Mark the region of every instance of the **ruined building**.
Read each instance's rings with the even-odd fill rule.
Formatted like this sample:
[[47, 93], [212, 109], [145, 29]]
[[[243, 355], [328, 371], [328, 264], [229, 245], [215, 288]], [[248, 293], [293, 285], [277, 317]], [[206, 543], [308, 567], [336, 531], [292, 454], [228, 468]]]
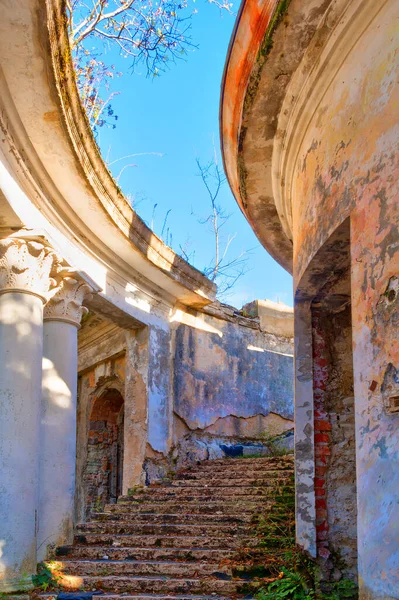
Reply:
[[345, 575], [358, 578], [362, 600], [399, 598], [399, 427], [399, 341], [398, 318], [399, 296], [399, 85], [399, 3], [395, 0], [333, 0], [243, 1], [229, 51], [222, 88], [221, 131], [225, 166], [230, 185], [241, 208], [266, 250], [294, 276], [295, 306], [295, 426], [297, 543], [318, 560], [323, 580], [336, 580]]
[[293, 426], [292, 312], [262, 301], [248, 308], [249, 317], [215, 301], [215, 286], [168, 247], [137, 217], [110, 175], [100, 155], [79, 100], [70, 55], [62, 0], [0, 1], [0, 366], [0, 593], [29, 589], [37, 563], [50, 554], [56, 546], [70, 543], [76, 522], [85, 524], [88, 514], [133, 489], [158, 479], [181, 465], [222, 457], [232, 451], [244, 454], [263, 447], [261, 435], [287, 434], [288, 444]]

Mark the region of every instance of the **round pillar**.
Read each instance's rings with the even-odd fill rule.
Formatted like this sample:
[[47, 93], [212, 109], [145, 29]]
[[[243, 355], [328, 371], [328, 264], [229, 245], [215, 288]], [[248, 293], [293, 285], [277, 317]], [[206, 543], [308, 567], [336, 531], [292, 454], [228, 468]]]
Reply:
[[77, 332], [82, 315], [87, 309], [82, 306], [83, 299], [91, 290], [88, 285], [71, 277], [67, 277], [62, 280], [44, 309], [44, 335], [42, 401], [40, 431], [40, 480], [39, 505], [38, 561], [49, 558], [56, 546], [71, 543], [73, 534], [76, 458], [76, 410], [77, 388]]
[[0, 592], [11, 592], [30, 588], [31, 576], [36, 570], [36, 541], [38, 512], [39, 450], [39, 431], [43, 334], [43, 307], [45, 296], [51, 284], [50, 274], [55, 256], [53, 252], [39, 243], [22, 239], [8, 238], [0, 241], [0, 464]]

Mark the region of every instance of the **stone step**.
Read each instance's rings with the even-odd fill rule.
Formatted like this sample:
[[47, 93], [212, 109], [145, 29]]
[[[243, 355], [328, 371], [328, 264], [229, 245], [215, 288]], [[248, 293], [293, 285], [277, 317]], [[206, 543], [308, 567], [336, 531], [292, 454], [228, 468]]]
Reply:
[[[238, 512], [253, 513], [259, 509], [259, 499], [248, 501], [248, 499], [240, 498], [237, 500], [207, 500], [206, 502], [202, 499], [195, 498], [178, 501], [174, 499], [168, 500], [157, 499], [157, 502], [153, 498], [145, 502], [130, 500], [118, 501], [118, 504], [108, 505], [104, 508], [104, 512], [117, 513], [122, 512], [150, 513], [150, 512], [159, 514], [164, 513], [173, 513], [177, 511], [184, 513], [188, 513], [197, 514], [213, 512], [216, 514], [228, 514]], [[267, 505], [270, 501], [266, 500], [262, 500], [262, 507]]]
[[281, 486], [275, 486], [269, 485], [260, 487], [214, 487], [208, 486], [207, 488], [173, 487], [162, 487], [146, 488], [143, 492], [121, 497], [122, 502], [135, 501], [143, 502], [168, 499], [170, 500], [174, 498], [183, 500], [196, 499], [221, 500], [228, 498], [232, 501], [241, 498], [253, 501], [262, 497], [273, 496], [281, 491]]
[[136, 523], [164, 523], [197, 524], [216, 523], [235, 524], [250, 523], [252, 519], [252, 513], [230, 514], [204, 513], [200, 514], [183, 512], [179, 514], [162, 513], [160, 514], [143, 512], [139, 513], [127, 510], [121, 511], [119, 507], [119, 511], [113, 511], [95, 514], [95, 520], [101, 522], [112, 521]]
[[160, 536], [177, 535], [181, 536], [188, 535], [192, 535], [197, 536], [201, 535], [234, 536], [243, 536], [248, 535], [250, 528], [244, 525], [230, 524], [194, 524], [154, 523], [137, 523], [110, 521], [106, 522], [102, 522], [90, 521], [92, 522], [79, 524], [76, 528], [77, 533], [92, 533], [125, 534], [162, 535]]
[[277, 469], [292, 468], [294, 457], [293, 455], [283, 455], [285, 456], [273, 457], [235, 458], [226, 458], [204, 461], [199, 464], [194, 466], [189, 469], [198, 471], [205, 470], [215, 470], [219, 469], [227, 472], [231, 469], [240, 468], [248, 469], [249, 467], [254, 468]]
[[219, 566], [219, 562], [209, 562], [157, 561], [135, 560], [66, 560], [64, 561], [58, 561], [54, 564], [66, 575], [71, 574], [75, 576], [118, 576], [161, 575], [176, 578], [192, 578], [213, 576], [218, 573], [231, 574], [230, 570]]
[[[160, 594], [142, 594], [138, 595], [124, 594], [122, 595], [109, 593], [100, 595], [102, 600], [231, 600], [231, 598], [223, 596], [217, 595], [213, 593], [210, 595], [194, 595], [190, 594], [178, 595], [173, 594], [173, 596]], [[48, 593], [42, 592], [37, 597], [46, 600], [57, 600], [58, 592]], [[30, 600], [27, 596], [22, 599], [25, 600]]]
[[[202, 479], [181, 479], [172, 481], [170, 485], [172, 487], [191, 487], [198, 488], [196, 487], [211, 488], [239, 488], [243, 487], [247, 488], [270, 487], [276, 487], [279, 485], [283, 485], [287, 478], [281, 477], [277, 477], [249, 478], [245, 477], [237, 478], [227, 478], [219, 479], [215, 478], [211, 479], [205, 477]], [[149, 490], [154, 489], [150, 485]]]
[[[117, 594], [133, 593], [137, 594], [141, 593], [172, 594], [211, 594], [213, 593], [227, 595], [236, 594], [243, 582], [235, 580], [227, 580], [215, 578], [206, 578], [202, 579], [196, 578], [173, 578], [157, 576], [143, 576], [139, 577], [115, 576], [77, 576], [69, 579], [68, 589], [86, 589], [90, 590], [99, 589]], [[67, 587], [65, 582], [63, 587]]]
[[248, 480], [255, 479], [267, 480], [274, 479], [288, 479], [291, 475], [291, 471], [286, 470], [282, 471], [276, 470], [259, 470], [253, 469], [249, 470], [239, 469], [227, 473], [224, 471], [217, 472], [213, 471], [189, 471], [176, 473], [172, 481], [201, 481], [208, 484], [214, 481], [224, 481], [229, 482], [238, 479]]
[[74, 540], [77, 545], [87, 545], [119, 547], [150, 548], [179, 548], [183, 547], [204, 548], [221, 548], [226, 549], [244, 547], [254, 547], [259, 542], [255, 536], [243, 537], [229, 535], [221, 536], [192, 535], [178, 536], [147, 535], [127, 534], [87, 533], [86, 534], [76, 535]]
[[[64, 574], [63, 584], [66, 589], [104, 590], [103, 600], [184, 600], [233, 600], [248, 594], [248, 584], [261, 585], [259, 580], [248, 581], [231, 576], [229, 559], [264, 564], [275, 559], [270, 550], [259, 548], [256, 525], [259, 513], [273, 507], [274, 512], [280, 510], [274, 503], [292, 482], [293, 464], [292, 459], [275, 458], [211, 461], [181, 472], [169, 481], [134, 490], [129, 495], [121, 497], [116, 504], [109, 504], [88, 523], [78, 524], [73, 546], [60, 547], [57, 551], [58, 566]], [[43, 600], [56, 600], [51, 594], [39, 594]], [[285, 504], [281, 509], [286, 512]]]
[[235, 549], [217, 548], [175, 547], [154, 548], [148, 547], [121, 547], [99, 546], [65, 546], [57, 549], [57, 558], [66, 557], [71, 560], [167, 560], [188, 561], [193, 562], [204, 561], [217, 562], [230, 557], [234, 554]]

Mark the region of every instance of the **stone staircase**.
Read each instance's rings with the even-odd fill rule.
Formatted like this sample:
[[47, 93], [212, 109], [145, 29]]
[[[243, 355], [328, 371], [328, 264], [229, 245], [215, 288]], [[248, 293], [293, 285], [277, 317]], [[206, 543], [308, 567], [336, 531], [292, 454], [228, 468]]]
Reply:
[[[252, 596], [251, 589], [262, 585], [262, 577], [276, 576], [272, 569], [265, 568], [267, 561], [273, 559], [268, 548], [262, 547], [259, 524], [261, 514], [270, 511], [285, 490], [293, 499], [293, 460], [291, 456], [280, 457], [214, 460], [176, 474], [172, 480], [133, 490], [129, 495], [120, 497], [117, 504], [108, 505], [89, 522], [78, 525], [73, 545], [58, 548], [56, 560], [47, 564], [57, 577], [61, 589], [102, 590], [104, 600], [151, 598], [159, 600], [170, 598], [193, 600], [211, 598], [215, 600]], [[263, 573], [255, 579], [250, 575], [256, 562], [262, 565]], [[55, 598], [58, 594], [40, 591], [37, 595], [41, 598]], [[275, 547], [285, 546], [285, 541]], [[246, 563], [251, 567], [246, 573]]]

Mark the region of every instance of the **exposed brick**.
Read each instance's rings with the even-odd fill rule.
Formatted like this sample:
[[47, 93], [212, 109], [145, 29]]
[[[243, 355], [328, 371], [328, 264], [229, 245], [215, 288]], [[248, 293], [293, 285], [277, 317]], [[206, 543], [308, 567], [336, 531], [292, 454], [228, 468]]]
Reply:
[[314, 481], [315, 488], [324, 488], [325, 486], [325, 479], [321, 478], [315, 478]]
[[331, 553], [330, 552], [327, 548], [320, 545], [318, 549], [318, 552], [319, 556], [327, 560], [329, 558]]
[[326, 446], [318, 445], [317, 445], [315, 449], [315, 455], [321, 457], [325, 457], [330, 455], [331, 453], [329, 446], [325, 445]]
[[319, 541], [324, 541], [328, 539], [328, 533], [326, 530], [322, 530], [318, 531], [317, 529], [316, 534], [316, 540]]
[[319, 508], [317, 511], [317, 522], [316, 520], [317, 525], [322, 522], [326, 520], [328, 515], [327, 514], [327, 509], [323, 509]]
[[315, 468], [315, 476], [318, 477], [322, 477], [326, 474], [327, 470], [327, 467], [325, 466], [321, 466], [317, 465]]
[[325, 420], [320, 419], [316, 419], [314, 425], [315, 431], [321, 432], [322, 431], [331, 431], [332, 427], [330, 422]]
[[316, 433], [314, 437], [316, 445], [318, 443], [328, 443], [330, 440], [330, 436], [326, 433]]

